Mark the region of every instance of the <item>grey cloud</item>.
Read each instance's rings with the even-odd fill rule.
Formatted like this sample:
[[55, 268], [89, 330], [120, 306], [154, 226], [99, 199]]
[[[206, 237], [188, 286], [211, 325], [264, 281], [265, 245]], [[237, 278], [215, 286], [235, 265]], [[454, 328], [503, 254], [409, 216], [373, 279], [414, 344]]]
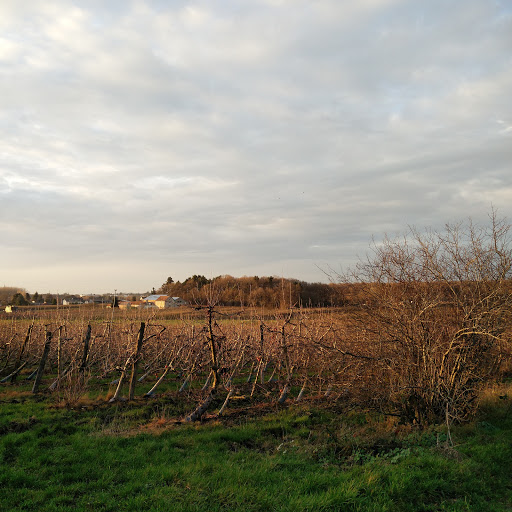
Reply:
[[[0, 8], [0, 228], [9, 248], [0, 257], [19, 262], [11, 274], [17, 285], [37, 288], [37, 268], [48, 275], [72, 277], [74, 264], [98, 288], [142, 286], [130, 268], [146, 274], [150, 286], [159, 284], [158, 276], [199, 273], [263, 274], [284, 272], [309, 280], [326, 279], [316, 264], [349, 263], [365, 250], [372, 235], [401, 232], [408, 224], [437, 226], [469, 214], [483, 219], [492, 203], [504, 214], [510, 213], [512, 190], [510, 172], [512, 111], [510, 104], [512, 15], [507, 6], [473, 1], [414, 3], [399, 1], [373, 2], [306, 1], [226, 2], [34, 2], [30, 14], [17, 2], [4, 2]], [[109, 265], [112, 259], [120, 259], [116, 269]]]

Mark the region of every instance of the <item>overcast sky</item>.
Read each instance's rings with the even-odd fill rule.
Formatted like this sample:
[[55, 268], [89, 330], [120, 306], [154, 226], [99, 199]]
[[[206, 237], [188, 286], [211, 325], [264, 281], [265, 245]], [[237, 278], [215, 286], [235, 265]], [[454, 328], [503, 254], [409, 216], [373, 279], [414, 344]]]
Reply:
[[180, 281], [193, 274], [272, 275], [326, 282], [322, 268], [351, 265], [367, 251], [370, 240], [405, 231], [407, 225], [439, 227], [468, 216], [484, 221], [493, 204], [502, 216], [512, 216], [512, 0], [401, 1], [397, 0], [109, 0], [0, 0], [0, 284], [25, 287], [29, 292], [67, 292], [144, 291], [161, 285], [169, 275]]

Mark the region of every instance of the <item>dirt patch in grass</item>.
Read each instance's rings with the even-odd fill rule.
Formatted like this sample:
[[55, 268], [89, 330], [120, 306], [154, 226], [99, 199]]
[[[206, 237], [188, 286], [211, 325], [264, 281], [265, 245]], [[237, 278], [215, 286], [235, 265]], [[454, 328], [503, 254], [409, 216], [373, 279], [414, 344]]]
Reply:
[[38, 423], [38, 419], [34, 417], [30, 417], [25, 421], [17, 421], [13, 420], [3, 426], [0, 426], [0, 435], [5, 435], [9, 433], [20, 433], [25, 432], [29, 430]]

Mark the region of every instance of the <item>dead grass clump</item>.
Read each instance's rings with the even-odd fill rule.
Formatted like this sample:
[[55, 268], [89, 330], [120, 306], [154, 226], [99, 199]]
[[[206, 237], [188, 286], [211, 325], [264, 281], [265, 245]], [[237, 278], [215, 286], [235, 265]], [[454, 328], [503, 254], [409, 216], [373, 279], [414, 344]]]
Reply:
[[75, 408], [80, 404], [88, 390], [88, 386], [90, 378], [90, 375], [80, 371], [79, 369], [73, 369], [64, 376], [62, 384], [59, 388], [60, 403], [67, 408]]
[[478, 412], [476, 417], [501, 417], [509, 415], [512, 411], [512, 382], [502, 382], [489, 385], [482, 389], [479, 395]]

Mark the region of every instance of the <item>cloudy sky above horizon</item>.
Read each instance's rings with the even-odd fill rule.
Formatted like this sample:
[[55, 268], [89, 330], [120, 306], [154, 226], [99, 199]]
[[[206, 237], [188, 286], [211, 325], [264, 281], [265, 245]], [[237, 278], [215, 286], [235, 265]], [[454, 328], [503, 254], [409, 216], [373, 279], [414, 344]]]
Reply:
[[455, 0], [426, 2], [391, 0], [234, 0], [30, 1], [1, 0], [0, 7], [0, 257], [2, 285], [22, 286], [31, 292], [73, 292], [144, 291], [161, 285], [169, 275], [180, 281], [191, 275], [279, 275], [311, 281], [327, 281], [322, 269], [350, 266], [366, 251], [371, 240], [402, 232], [410, 225], [439, 227], [468, 216], [485, 222], [492, 204], [501, 216], [512, 217], [512, 1]]

